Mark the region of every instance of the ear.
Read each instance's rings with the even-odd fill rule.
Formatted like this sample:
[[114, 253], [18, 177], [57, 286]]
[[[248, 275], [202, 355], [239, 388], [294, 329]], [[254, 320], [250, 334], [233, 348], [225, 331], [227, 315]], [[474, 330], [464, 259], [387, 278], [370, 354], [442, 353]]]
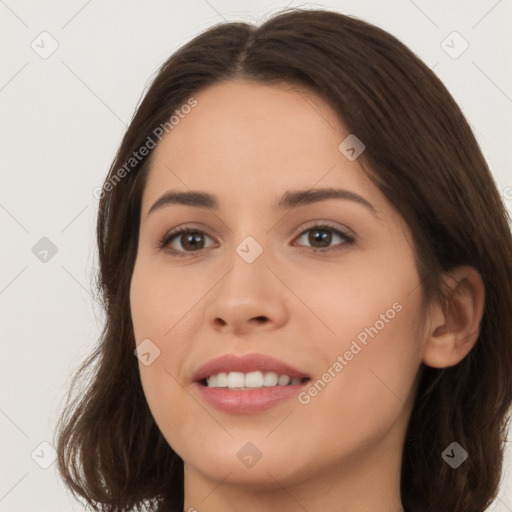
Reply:
[[457, 364], [468, 354], [475, 344], [479, 335], [485, 300], [485, 288], [481, 277], [477, 270], [469, 266], [461, 266], [444, 274], [443, 281], [447, 288], [449, 296], [445, 310], [437, 302], [431, 305], [430, 318], [430, 325], [426, 334], [423, 358], [423, 362], [428, 366], [436, 368], [443, 368], [452, 366]]

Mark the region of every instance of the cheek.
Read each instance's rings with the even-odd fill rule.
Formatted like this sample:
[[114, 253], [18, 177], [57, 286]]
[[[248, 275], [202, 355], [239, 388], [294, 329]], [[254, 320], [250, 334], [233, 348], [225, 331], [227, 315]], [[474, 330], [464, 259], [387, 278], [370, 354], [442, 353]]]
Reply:
[[400, 345], [414, 341], [419, 324], [420, 296], [419, 278], [412, 257], [397, 258], [396, 254], [388, 258], [381, 252], [373, 258], [358, 256], [337, 265], [326, 265], [292, 275], [290, 272], [286, 277], [287, 282], [293, 283], [293, 291], [312, 314], [299, 315], [300, 303], [296, 309], [290, 312], [294, 322], [303, 323], [304, 332], [318, 331], [316, 342], [327, 348], [329, 352], [342, 353], [350, 348], [351, 340], [358, 339], [364, 347], [365, 340], [370, 347], [370, 340], [383, 340], [379, 343], [373, 343], [375, 353], [390, 351], [393, 346], [397, 349]]
[[341, 442], [335, 432], [344, 431], [350, 436], [369, 438], [381, 435], [395, 422], [398, 416], [409, 411], [413, 401], [414, 382], [421, 363], [420, 323], [416, 320], [420, 317], [421, 300], [419, 288], [411, 287], [415, 274], [411, 273], [409, 277], [403, 273], [400, 278], [397, 274], [376, 280], [371, 277], [359, 280], [359, 288], [352, 288], [355, 293], [344, 293], [339, 298], [342, 309], [332, 308], [330, 312], [331, 325], [337, 334], [336, 339], [326, 345], [325, 353], [329, 352], [329, 361], [314, 388], [310, 404], [319, 417], [329, 415], [333, 426], [333, 443]]
[[[322, 326], [322, 335], [319, 339], [317, 358], [321, 358], [323, 365], [316, 376], [320, 381], [311, 392], [314, 396], [304, 396], [304, 403], [310, 399], [311, 409], [325, 416], [321, 411], [331, 411], [332, 416], [342, 429], [356, 421], [364, 431], [372, 420], [384, 426], [393, 421], [411, 398], [411, 390], [421, 362], [422, 349], [420, 320], [422, 311], [421, 290], [413, 256], [405, 251], [401, 259], [389, 252], [390, 258], [381, 252], [373, 261], [365, 260], [350, 266], [350, 272], [340, 269], [335, 277], [329, 280], [317, 274], [317, 283], [322, 285], [325, 294], [311, 294], [306, 283], [301, 293], [311, 299], [311, 309], [319, 312], [324, 324], [328, 325], [330, 333]], [[332, 404], [343, 404], [339, 408]]]
[[173, 273], [157, 262], [150, 261], [149, 258], [142, 258], [136, 263], [132, 278], [130, 290], [130, 302], [133, 325], [137, 343], [146, 338], [154, 338], [162, 343], [177, 335], [188, 323], [188, 319], [197, 314], [196, 306], [204, 296], [210, 285], [197, 277], [198, 273], [192, 273], [183, 269], [176, 269]]
[[138, 259], [135, 266], [130, 287], [130, 306], [135, 339], [137, 345], [149, 339], [153, 345], [157, 355], [148, 365], [138, 362], [142, 386], [148, 405], [157, 424], [165, 427], [162, 432], [170, 444], [186, 436], [183, 414], [193, 405], [187, 393], [183, 392], [181, 371], [183, 364], [190, 352], [191, 344], [183, 341], [193, 339], [193, 330], [203, 322], [198, 320], [197, 304], [208, 288], [197, 279], [195, 285], [185, 277], [187, 273], [180, 270], [171, 273], [153, 262]]
[[[421, 361], [413, 319], [417, 313], [417, 303], [412, 294], [406, 299], [402, 298], [399, 307], [389, 309], [389, 300], [383, 297], [352, 306], [364, 306], [364, 313], [358, 312], [356, 320], [350, 311], [332, 318], [334, 329], [340, 334], [335, 340], [319, 347], [324, 364], [311, 384], [300, 398], [300, 406], [295, 418], [298, 424], [306, 424], [313, 437], [321, 435], [328, 449], [325, 458], [334, 460], [343, 453], [348, 453], [352, 450], [371, 449], [390, 433], [394, 425], [405, 425], [414, 400], [414, 384]], [[318, 446], [311, 446], [311, 457], [315, 456]], [[394, 441], [397, 447], [401, 441], [396, 437]], [[387, 322], [379, 317], [383, 313]], [[287, 442], [284, 436], [282, 442]]]

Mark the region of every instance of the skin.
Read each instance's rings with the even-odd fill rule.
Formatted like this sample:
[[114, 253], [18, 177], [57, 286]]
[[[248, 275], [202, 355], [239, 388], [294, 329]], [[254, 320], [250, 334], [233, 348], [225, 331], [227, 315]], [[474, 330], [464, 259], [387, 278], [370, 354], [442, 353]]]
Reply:
[[[152, 413], [164, 437], [185, 462], [185, 510], [212, 511], [296, 511], [301, 510], [398, 512], [402, 510], [399, 485], [402, 448], [422, 362], [437, 367], [451, 366], [464, 358], [476, 341], [483, 309], [484, 291], [480, 275], [471, 267], [459, 267], [445, 278], [456, 305], [446, 314], [438, 304], [424, 304], [408, 225], [362, 171], [358, 161], [349, 161], [337, 148], [349, 134], [326, 103], [315, 94], [288, 84], [270, 85], [238, 80], [214, 84], [194, 96], [199, 104], [164, 137], [155, 150], [142, 202], [138, 252], [130, 290], [131, 309], [136, 343], [149, 338], [161, 352], [151, 365], [139, 364], [143, 388]], [[272, 355], [319, 379], [364, 329], [374, 325], [396, 302], [402, 309], [305, 405], [294, 398], [261, 413], [245, 416], [222, 412], [205, 403], [192, 384], [192, 372], [209, 360], [224, 353], [244, 354], [255, 352]], [[360, 195], [372, 204], [376, 214], [354, 201], [333, 199], [276, 212], [270, 206], [288, 189], [344, 188]], [[219, 197], [219, 211], [171, 204], [148, 215], [149, 209], [161, 195], [170, 190], [201, 190]], [[179, 234], [172, 242], [172, 247], [186, 255], [182, 258], [158, 248], [158, 241], [171, 230], [184, 224], [205, 234], [195, 252]], [[352, 245], [331, 231], [330, 252], [313, 252], [322, 245], [309, 229], [325, 221], [357, 238]], [[264, 251], [253, 263], [247, 263], [235, 250], [248, 235], [254, 238]], [[254, 443], [263, 456], [253, 467], [245, 467], [236, 454], [248, 442]]]

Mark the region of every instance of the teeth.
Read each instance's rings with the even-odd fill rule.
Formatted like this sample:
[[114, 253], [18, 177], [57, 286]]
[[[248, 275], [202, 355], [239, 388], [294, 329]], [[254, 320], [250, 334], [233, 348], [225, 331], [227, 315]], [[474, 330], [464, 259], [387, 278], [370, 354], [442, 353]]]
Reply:
[[278, 375], [274, 372], [269, 372], [264, 374], [263, 379], [263, 385], [266, 386], [274, 386], [278, 384]]
[[291, 380], [291, 378], [286, 375], [280, 375], [278, 379], [278, 385], [284, 386], [289, 384]]
[[216, 386], [219, 387], [226, 387], [228, 384], [227, 374], [224, 372], [217, 374], [216, 377]]
[[227, 377], [227, 387], [230, 388], [237, 388], [244, 387], [245, 378], [243, 373], [239, 372], [230, 372]]
[[207, 378], [207, 387], [226, 387], [230, 389], [243, 389], [247, 388], [252, 389], [275, 386], [295, 385], [301, 382], [302, 378], [291, 378], [287, 375], [280, 375], [274, 372], [266, 372], [254, 371], [245, 374], [241, 372], [231, 372], [227, 373], [223, 372]]
[[[255, 388], [259, 388], [263, 387], [263, 375], [262, 373], [258, 371], [254, 371], [254, 372], [247, 373], [245, 376], [245, 387]], [[242, 378], [243, 380], [243, 374], [241, 374]], [[242, 380], [242, 384], [244, 381]]]

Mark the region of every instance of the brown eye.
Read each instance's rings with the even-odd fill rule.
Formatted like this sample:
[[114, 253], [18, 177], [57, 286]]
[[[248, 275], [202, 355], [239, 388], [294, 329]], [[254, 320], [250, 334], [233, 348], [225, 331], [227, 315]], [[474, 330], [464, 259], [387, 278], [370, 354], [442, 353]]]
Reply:
[[[206, 239], [212, 239], [202, 231], [197, 229], [181, 227], [166, 235], [159, 241], [158, 248], [177, 256], [189, 256], [211, 246], [206, 246]], [[307, 240], [313, 252], [317, 251], [321, 252], [334, 251], [340, 249], [344, 246], [353, 244], [356, 241], [354, 237], [345, 233], [339, 229], [327, 224], [325, 225], [315, 225], [303, 231], [298, 238], [299, 240], [307, 236]], [[334, 246], [330, 244], [339, 240]]]
[[180, 228], [167, 235], [160, 241], [159, 246], [160, 249], [164, 249], [176, 254], [197, 252], [200, 250], [205, 248], [205, 238], [211, 238], [200, 230], [196, 230], [184, 228]]
[[[349, 245], [354, 242], [354, 238], [350, 236], [338, 229], [328, 225], [316, 225], [302, 232], [299, 238], [299, 240], [309, 233], [307, 237], [307, 241], [313, 249], [320, 250], [330, 249], [332, 247], [340, 246], [348, 244]], [[341, 239], [341, 243], [336, 244], [335, 246], [331, 246], [333, 239]]]
[[319, 243], [321, 247], [327, 247], [330, 245], [333, 236], [331, 231], [323, 229], [315, 229], [313, 230], [309, 230], [308, 242], [313, 245]]
[[194, 250], [203, 248], [204, 243], [204, 239], [203, 235], [199, 232], [188, 232], [180, 235], [181, 245], [185, 250]]

